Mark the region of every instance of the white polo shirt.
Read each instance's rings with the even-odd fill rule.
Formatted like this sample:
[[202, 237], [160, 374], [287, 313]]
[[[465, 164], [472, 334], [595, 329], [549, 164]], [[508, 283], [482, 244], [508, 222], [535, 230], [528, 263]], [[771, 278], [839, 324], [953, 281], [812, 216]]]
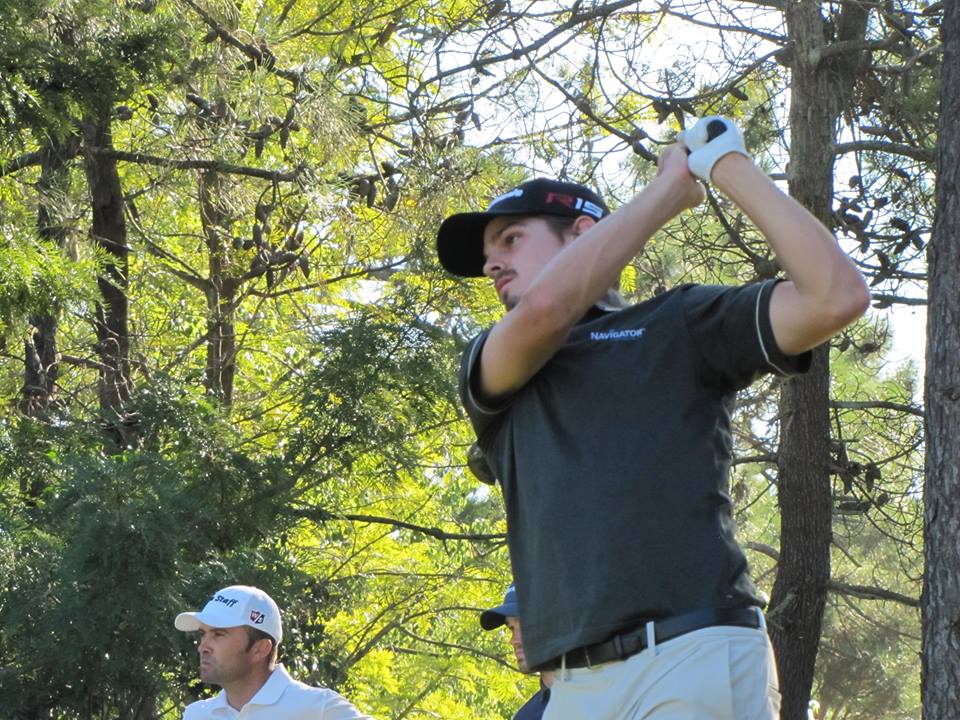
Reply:
[[281, 665], [277, 665], [272, 674], [251, 700], [239, 712], [228, 705], [225, 690], [212, 698], [191, 703], [184, 711], [182, 720], [373, 720], [368, 716], [363, 714], [342, 696], [327, 688], [313, 688], [293, 679]]

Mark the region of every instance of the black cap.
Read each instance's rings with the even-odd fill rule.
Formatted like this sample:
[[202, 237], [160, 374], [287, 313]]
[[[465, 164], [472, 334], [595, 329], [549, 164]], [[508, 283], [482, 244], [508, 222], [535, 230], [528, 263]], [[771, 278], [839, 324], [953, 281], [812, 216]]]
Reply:
[[483, 276], [483, 231], [489, 221], [495, 217], [508, 215], [550, 215], [575, 218], [585, 214], [598, 220], [611, 213], [604, 201], [597, 193], [583, 185], [542, 178], [538, 178], [521, 184], [512, 190], [494, 199], [484, 212], [460, 213], [449, 217], [441, 224], [437, 238], [437, 250], [441, 265], [452, 274], [467, 277]]
[[504, 625], [506, 617], [519, 617], [519, 614], [516, 591], [513, 584], [507, 590], [502, 604], [496, 607], [483, 611], [480, 616], [480, 623], [483, 629], [488, 631]]

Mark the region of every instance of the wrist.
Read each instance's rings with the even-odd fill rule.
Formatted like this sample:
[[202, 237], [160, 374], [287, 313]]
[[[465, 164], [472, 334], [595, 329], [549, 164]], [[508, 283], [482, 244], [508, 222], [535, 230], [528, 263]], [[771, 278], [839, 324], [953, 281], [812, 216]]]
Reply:
[[658, 220], [662, 224], [672, 219], [685, 210], [698, 205], [704, 198], [705, 192], [700, 182], [683, 167], [683, 171], [665, 172], [657, 176], [647, 187], [652, 193], [651, 204]]
[[694, 127], [680, 134], [681, 140], [690, 152], [687, 158], [689, 171], [706, 182], [713, 182], [714, 167], [724, 157], [732, 153], [746, 154], [744, 139], [740, 129], [730, 120], [720, 116], [707, 116], [699, 120]]
[[711, 171], [710, 182], [721, 190], [732, 186], [738, 179], [749, 173], [755, 172], [757, 168], [749, 157], [736, 150], [732, 150], [717, 159]]

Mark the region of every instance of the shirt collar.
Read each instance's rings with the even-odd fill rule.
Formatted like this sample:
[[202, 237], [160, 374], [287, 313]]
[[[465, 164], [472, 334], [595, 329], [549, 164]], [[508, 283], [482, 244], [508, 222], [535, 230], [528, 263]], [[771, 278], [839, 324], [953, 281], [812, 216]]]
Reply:
[[621, 294], [615, 290], [611, 289], [593, 305], [594, 307], [605, 312], [612, 312], [626, 308], [629, 304]]
[[293, 682], [291, 677], [282, 664], [278, 664], [267, 680], [249, 702], [248, 704], [263, 705], [272, 705], [279, 701], [280, 697], [289, 685]]
[[[282, 665], [278, 664], [274, 670], [257, 692], [244, 706], [253, 705], [259, 705], [266, 706], [275, 704], [279, 701], [284, 691], [293, 681], [291, 677]], [[222, 690], [219, 694], [213, 698], [213, 702], [209, 707], [211, 711], [216, 712], [223, 710], [228, 710], [233, 713], [239, 712], [228, 704], [226, 690]]]
[[228, 705], [226, 691], [222, 690], [211, 700], [210, 711], [218, 711], [222, 709], [228, 709], [235, 712], [232, 707]]
[[630, 304], [616, 291], [611, 289], [591, 306], [577, 324], [581, 324], [593, 321], [605, 316], [610, 313], [626, 308]]

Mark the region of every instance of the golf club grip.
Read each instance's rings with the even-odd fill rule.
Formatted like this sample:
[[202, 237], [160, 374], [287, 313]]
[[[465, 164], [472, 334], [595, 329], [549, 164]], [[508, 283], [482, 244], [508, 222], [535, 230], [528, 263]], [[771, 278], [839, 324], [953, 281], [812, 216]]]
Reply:
[[707, 127], [707, 138], [708, 142], [712, 141], [726, 131], [726, 124], [720, 120], [712, 120]]
[[[723, 121], [715, 119], [710, 122], [707, 127], [707, 140], [708, 142], [712, 141], [724, 133], [727, 129], [726, 125]], [[692, 154], [688, 147], [686, 150], [687, 155]]]

